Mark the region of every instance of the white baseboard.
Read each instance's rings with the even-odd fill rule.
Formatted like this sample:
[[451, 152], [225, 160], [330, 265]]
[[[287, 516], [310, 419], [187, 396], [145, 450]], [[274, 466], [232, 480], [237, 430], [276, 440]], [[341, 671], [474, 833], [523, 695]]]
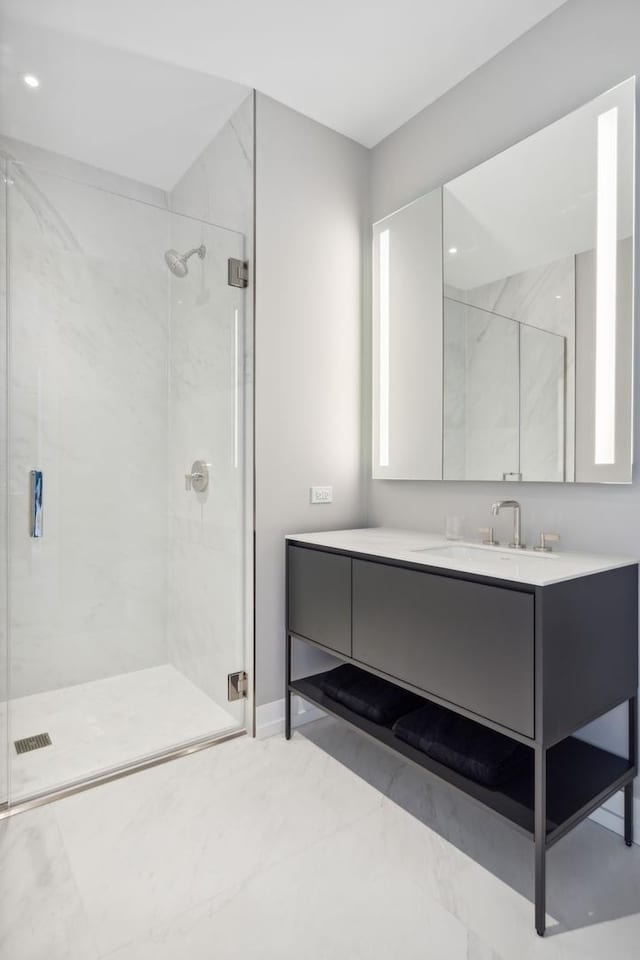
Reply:
[[[592, 814], [590, 818], [599, 824], [611, 830], [619, 835], [624, 837], [624, 809], [623, 792], [621, 791], [612, 797], [601, 807]], [[634, 843], [640, 845], [640, 797], [635, 796], [634, 801]]]
[[[256, 707], [256, 738], [261, 739], [284, 733], [284, 698]], [[621, 836], [624, 836], [623, 792], [621, 791], [612, 797], [601, 807], [591, 815], [590, 819]], [[327, 714], [300, 698], [294, 695], [292, 703], [292, 722], [294, 727], [319, 719]], [[634, 843], [640, 845], [640, 797], [634, 797]]]
[[[261, 739], [284, 733], [284, 697], [282, 699], [256, 707], [256, 738]], [[297, 727], [326, 716], [325, 712], [294, 695], [292, 702], [292, 726]]]

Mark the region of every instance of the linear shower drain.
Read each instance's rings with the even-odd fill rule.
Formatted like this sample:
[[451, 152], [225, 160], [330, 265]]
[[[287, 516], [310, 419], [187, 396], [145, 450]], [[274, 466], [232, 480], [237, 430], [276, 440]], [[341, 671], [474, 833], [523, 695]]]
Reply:
[[17, 753], [21, 754], [41, 748], [52, 744], [50, 736], [48, 733], [43, 733], [31, 736], [14, 741], [15, 748]]

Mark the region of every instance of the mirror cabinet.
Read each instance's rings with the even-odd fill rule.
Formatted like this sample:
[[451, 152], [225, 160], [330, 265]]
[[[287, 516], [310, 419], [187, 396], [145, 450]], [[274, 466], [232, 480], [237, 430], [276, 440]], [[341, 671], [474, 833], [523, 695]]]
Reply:
[[632, 448], [635, 78], [631, 78], [565, 117], [373, 225], [373, 478], [566, 482], [631, 482]]

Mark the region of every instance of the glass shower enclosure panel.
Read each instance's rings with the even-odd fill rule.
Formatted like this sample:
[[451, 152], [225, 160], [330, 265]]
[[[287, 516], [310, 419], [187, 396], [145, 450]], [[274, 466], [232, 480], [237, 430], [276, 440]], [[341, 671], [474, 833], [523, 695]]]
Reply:
[[80, 183], [18, 163], [10, 163], [7, 177], [8, 331], [7, 396], [9, 669], [8, 682], [9, 797], [12, 803], [245, 727], [244, 701], [228, 702], [227, 675], [244, 668], [245, 475], [244, 406], [245, 291], [227, 284], [228, 258], [245, 259], [245, 238], [237, 232], [168, 211], [165, 207]]
[[0, 382], [3, 386], [0, 390], [0, 448], [3, 464], [0, 470], [0, 542], [3, 546], [0, 550], [0, 808], [8, 802], [8, 654], [7, 555], [7, 471], [6, 467], [7, 435], [7, 299], [6, 217], [8, 176], [6, 160], [0, 155]]

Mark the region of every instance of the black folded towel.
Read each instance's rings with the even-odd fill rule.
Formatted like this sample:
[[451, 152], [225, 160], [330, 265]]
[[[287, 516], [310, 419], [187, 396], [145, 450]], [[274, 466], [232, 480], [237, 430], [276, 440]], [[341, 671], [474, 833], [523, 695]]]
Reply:
[[321, 682], [323, 692], [331, 698], [341, 703], [359, 715], [379, 724], [390, 725], [399, 717], [412, 711], [424, 703], [423, 699], [387, 681], [349, 664], [345, 664], [326, 673]]
[[451, 710], [429, 701], [423, 701], [422, 707], [407, 715], [400, 717], [393, 726], [393, 731], [396, 736], [423, 752], [428, 753], [431, 746], [441, 737], [443, 728], [451, 724], [456, 715]]
[[530, 751], [527, 747], [482, 725], [435, 704], [429, 704], [398, 720], [393, 727], [394, 734], [434, 759], [448, 766], [467, 777], [492, 788], [497, 788], [519, 774], [529, 761]]

